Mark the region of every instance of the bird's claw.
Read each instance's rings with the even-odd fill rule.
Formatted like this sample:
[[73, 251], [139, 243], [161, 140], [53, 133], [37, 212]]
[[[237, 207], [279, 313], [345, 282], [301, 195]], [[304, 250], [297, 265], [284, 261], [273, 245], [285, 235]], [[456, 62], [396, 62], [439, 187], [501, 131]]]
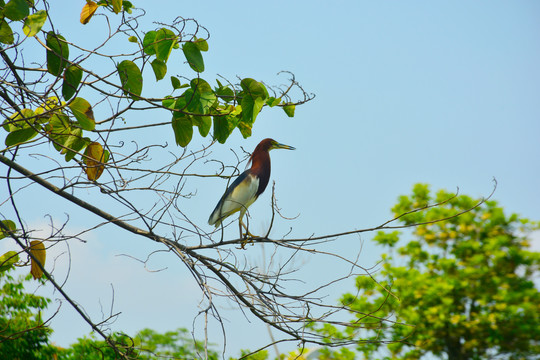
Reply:
[[248, 231], [247, 230], [245, 234], [243, 234], [243, 239], [241, 243], [240, 249], [244, 249], [245, 251], [245, 246], [249, 243], [251, 243], [251, 245], [254, 245], [253, 237], [254, 238], [256, 237]]

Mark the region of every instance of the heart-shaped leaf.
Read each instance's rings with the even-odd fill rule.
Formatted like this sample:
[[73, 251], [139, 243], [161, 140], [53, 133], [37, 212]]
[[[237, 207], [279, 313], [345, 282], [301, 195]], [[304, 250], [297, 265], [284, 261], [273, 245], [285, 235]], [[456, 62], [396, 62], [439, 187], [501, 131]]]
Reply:
[[11, 28], [7, 22], [3, 18], [0, 22], [0, 42], [6, 44], [13, 44], [14, 40], [13, 32]]
[[25, 0], [10, 0], [4, 7], [3, 11], [3, 15], [7, 18], [14, 21], [24, 20], [23, 19], [28, 16], [29, 12], [29, 3]]
[[13, 251], [9, 251], [0, 256], [0, 272], [6, 271], [7, 270], [11, 268], [15, 263], [19, 261], [19, 257], [17, 252]]
[[123, 60], [117, 67], [118, 72], [121, 82], [122, 87], [125, 95], [129, 95], [133, 100], [138, 100], [141, 94], [143, 85], [143, 79], [141, 71], [135, 63], [129, 60]]
[[202, 55], [200, 50], [196, 44], [192, 42], [186, 42], [182, 47], [183, 52], [190, 67], [196, 72], [200, 73], [204, 71], [204, 63]]
[[64, 74], [64, 79], [62, 88], [62, 92], [63, 96], [66, 101], [70, 99], [76, 92], [81, 80], [83, 75], [83, 71], [76, 66], [72, 65], [65, 69]]
[[47, 51], [47, 69], [49, 73], [56, 76], [60, 76], [64, 67], [68, 66], [69, 49], [64, 37], [60, 34], [56, 34], [53, 32], [48, 32], [46, 39], [46, 45], [51, 49]]
[[82, 98], [76, 97], [69, 105], [69, 106], [82, 129], [87, 130], [94, 130], [95, 126], [95, 121], [93, 111], [91, 106], [88, 101]]
[[[13, 232], [16, 230], [16, 226], [14, 222], [11, 220], [2, 220], [1, 223], [11, 231]], [[0, 227], [0, 239], [2, 239], [9, 235], [9, 232], [6, 230], [4, 230], [4, 227]]]
[[158, 59], [154, 59], [151, 63], [152, 68], [154, 72], [156, 78], [156, 82], [164, 78], [166, 74], [167, 70], [167, 66], [164, 61], [162, 61]]
[[155, 54], [157, 59], [167, 63], [167, 61], [173, 48], [176, 43], [176, 36], [173, 31], [165, 28], [157, 30], [154, 40]]
[[192, 138], [193, 134], [193, 124], [191, 119], [187, 116], [181, 116], [175, 115], [177, 116], [173, 116], [172, 123], [171, 123], [174, 131], [176, 143], [180, 146], [184, 147], [188, 145]]
[[33, 14], [28, 16], [25, 21], [23, 28], [23, 31], [26, 36], [31, 37], [35, 36], [41, 29], [47, 19], [47, 12], [44, 10], [40, 10]]

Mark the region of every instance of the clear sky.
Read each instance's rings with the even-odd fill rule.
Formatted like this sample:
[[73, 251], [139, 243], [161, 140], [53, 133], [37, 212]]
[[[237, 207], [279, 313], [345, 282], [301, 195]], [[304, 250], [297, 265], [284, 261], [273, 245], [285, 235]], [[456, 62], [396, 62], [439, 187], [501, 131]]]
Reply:
[[[277, 238], [292, 226], [295, 237], [329, 233], [376, 226], [389, 218], [391, 206], [417, 182], [429, 183], [434, 190], [442, 188], [480, 197], [491, 193], [493, 176], [499, 182], [494, 197], [505, 209], [539, 221], [540, 212], [540, 1], [333, 1], [277, 1], [260, 3], [251, 1], [148, 2], [135, 0], [134, 5], [144, 7], [148, 15], [140, 28], [154, 30], [153, 21], [171, 22], [176, 16], [196, 19], [210, 31], [209, 52], [205, 53], [205, 79], [213, 81], [218, 73], [232, 80], [238, 75], [280, 85], [287, 79], [276, 74], [282, 70], [291, 71], [306, 91], [316, 94], [316, 99], [296, 109], [296, 116], [290, 120], [280, 109], [267, 109], [257, 118], [252, 137], [244, 141], [237, 131], [226, 144], [213, 148], [217, 158], [234, 162], [230, 149], [239, 150], [240, 145], [250, 152], [262, 138], [270, 137], [298, 148], [293, 152], [278, 150], [272, 152], [272, 173], [280, 206], [286, 215], [299, 217], [291, 223], [281, 224], [274, 233]], [[167, 269], [149, 273], [140, 263], [119, 253], [143, 258], [156, 246], [114, 231], [87, 234], [87, 244], [71, 244], [72, 260], [67, 289], [96, 319], [109, 312], [114, 287], [114, 312], [123, 312], [111, 327], [131, 334], [147, 326], [162, 332], [180, 327], [191, 328], [200, 295], [187, 270], [167, 252], [152, 258], [149, 269]], [[254, 348], [269, 342], [265, 327], [247, 323], [240, 312], [226, 304], [227, 354], [236, 355], [241, 348]], [[53, 7], [62, 4], [62, 15], [54, 14], [64, 35], [89, 39], [103, 18], [97, 17], [86, 27], [77, 22], [84, 0], [53, 2]], [[54, 341], [65, 346], [91, 330], [65, 304], [52, 322]], [[225, 187], [222, 180], [211, 179], [199, 182], [193, 208], [194, 219], [203, 225]], [[345, 252], [362, 250], [361, 261], [368, 267], [376, 263], [381, 251], [369, 242], [373, 234], [341, 239], [331, 245]], [[45, 225], [43, 214], [47, 212], [60, 219], [73, 209], [65, 203], [53, 203], [51, 210], [33, 209], [28, 198], [27, 222]], [[251, 225], [262, 232], [268, 221], [270, 192], [266, 192], [252, 207]], [[329, 272], [327, 267], [304, 258], [308, 275], [305, 282]], [[157, 141], [175, 144], [171, 130], [151, 132]], [[75, 232], [84, 225], [83, 219], [72, 217], [69, 229]], [[255, 246], [245, 251], [256, 263], [261, 249]], [[350, 283], [329, 296], [337, 299], [340, 293], [353, 288], [353, 278]], [[223, 344], [218, 331], [210, 331], [211, 343]], [[60, 273], [65, 265], [64, 257], [55, 263]], [[195, 336], [202, 337], [201, 326], [197, 323]], [[146, 86], [156, 86], [151, 73]], [[167, 65], [174, 73], [174, 62]]]

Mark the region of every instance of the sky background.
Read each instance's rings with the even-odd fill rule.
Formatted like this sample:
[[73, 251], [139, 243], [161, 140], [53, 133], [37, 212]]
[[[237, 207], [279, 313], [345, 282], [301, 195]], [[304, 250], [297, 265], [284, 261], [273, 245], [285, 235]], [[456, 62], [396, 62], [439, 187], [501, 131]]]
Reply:
[[[148, 13], [140, 25], [143, 31], [158, 28], [152, 21], [171, 22], [177, 16], [196, 19], [210, 31], [209, 50], [204, 56], [206, 68], [203, 76], [212, 83], [218, 74], [230, 79], [251, 77], [276, 86], [287, 82], [282, 70], [291, 71], [305, 90], [316, 95], [315, 100], [298, 107], [292, 120], [279, 109], [265, 109], [256, 120], [252, 137], [244, 141], [237, 130], [225, 145], [217, 145], [213, 150], [216, 157], [233, 164], [235, 157], [229, 149], [250, 151], [266, 136], [297, 148], [294, 152], [279, 150], [272, 152], [272, 179], [276, 180], [276, 195], [285, 215], [298, 217], [294, 222], [278, 224], [273, 234], [276, 239], [293, 227], [293, 236], [298, 237], [372, 227], [387, 220], [398, 196], [409, 193], [414, 183], [430, 183], [432, 190], [445, 189], [480, 198], [492, 192], [494, 176], [498, 184], [494, 197], [507, 211], [540, 220], [540, 1], [492, 1], [439, 2], [413, 1], [390, 2], [386, 1], [275, 1], [254, 5], [253, 1], [158, 2], [133, 1]], [[83, 236], [87, 243], [70, 243], [71, 267], [65, 289], [96, 319], [112, 311], [122, 313], [110, 328], [132, 334], [146, 326], [161, 332], [182, 327], [191, 329], [201, 295], [186, 268], [168, 253], [159, 253], [145, 266], [125, 254], [141, 259], [158, 247], [110, 228]], [[247, 321], [232, 305], [223, 304], [227, 337], [227, 355], [237, 355], [242, 348], [255, 348], [269, 342], [266, 327]], [[19, 198], [26, 203], [23, 213], [29, 224], [46, 229], [45, 212], [62, 221], [70, 213], [69, 232], [83, 230], [87, 215], [45, 193], [36, 206], [35, 198]], [[85, 27], [78, 20], [84, 0], [54, 2], [62, 7], [62, 13], [52, 11], [59, 29], [69, 39], [93, 42], [105, 18], [97, 16]], [[65, 303], [52, 323], [54, 341], [63, 347], [91, 331]], [[203, 225], [225, 187], [224, 180], [206, 179], [197, 183], [198, 197], [189, 203], [194, 219]], [[369, 241], [374, 234], [339, 239], [331, 245], [343, 253], [362, 249], [360, 262], [368, 268], [377, 262], [382, 251]], [[268, 223], [270, 195], [268, 190], [251, 208], [251, 232], [263, 232]], [[319, 264], [304, 256], [306, 282], [330, 274], [328, 264]], [[47, 257], [56, 272], [67, 277], [66, 247]], [[175, 142], [169, 128], [150, 132], [136, 141]], [[247, 249], [244, 255], [256, 263], [260, 259], [262, 248], [255, 246]], [[328, 295], [335, 299], [355, 285], [353, 279]], [[178, 52], [178, 71], [169, 59], [169, 72], [184, 75], [186, 69]], [[169, 87], [168, 79], [156, 84], [150, 72], [144, 87]], [[222, 346], [223, 340], [216, 328], [210, 330], [210, 342]], [[37, 291], [55, 299], [59, 297], [46, 286]], [[202, 338], [200, 322], [195, 323], [195, 336]], [[205, 144], [196, 133], [194, 144]], [[0, 242], [0, 250], [6, 251], [10, 245]], [[50, 308], [55, 311], [60, 302], [55, 300]]]

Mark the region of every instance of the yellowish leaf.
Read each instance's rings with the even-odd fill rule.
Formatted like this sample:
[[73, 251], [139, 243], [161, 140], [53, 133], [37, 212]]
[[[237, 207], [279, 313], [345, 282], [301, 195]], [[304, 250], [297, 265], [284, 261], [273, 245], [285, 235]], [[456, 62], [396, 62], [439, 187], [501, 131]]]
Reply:
[[89, 180], [94, 181], [100, 177], [104, 170], [104, 166], [102, 163], [104, 160], [104, 152], [103, 148], [100, 143], [94, 142], [87, 146], [85, 153], [86, 157], [84, 158], [84, 162], [86, 165], [85, 171]]
[[122, 7], [122, 0], [112, 0], [113, 10], [116, 13], [114, 14], [118, 14], [121, 11]]
[[461, 316], [459, 314], [455, 314], [450, 318], [450, 322], [453, 324], [458, 324], [461, 320]]
[[90, 20], [94, 14], [97, 9], [98, 5], [94, 2], [92, 1], [87, 1], [87, 2], [83, 7], [80, 17], [80, 22], [83, 24], [87, 24]]
[[31, 273], [34, 279], [42, 278], [43, 272], [34, 259], [35, 258], [43, 267], [45, 265], [46, 257], [46, 252], [45, 247], [42, 241], [35, 240], [30, 242], [30, 251], [34, 258], [31, 259]]

